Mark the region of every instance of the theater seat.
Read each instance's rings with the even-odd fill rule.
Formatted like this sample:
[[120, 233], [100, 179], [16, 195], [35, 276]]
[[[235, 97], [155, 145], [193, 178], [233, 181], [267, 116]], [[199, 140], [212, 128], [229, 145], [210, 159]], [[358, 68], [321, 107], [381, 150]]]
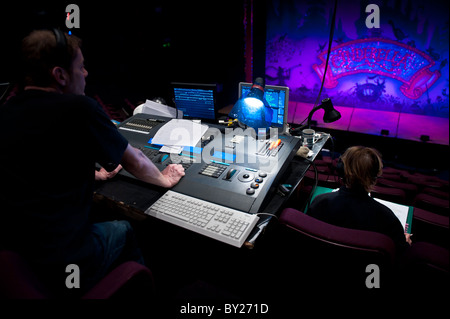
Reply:
[[445, 216], [438, 214], [430, 212], [426, 210], [420, 208], [414, 207], [413, 215], [412, 228], [412, 232], [414, 235], [414, 240], [421, 241], [429, 242], [443, 247], [449, 249], [450, 238], [449, 223], [449, 216]]
[[448, 289], [450, 282], [449, 250], [443, 247], [426, 242], [417, 242], [412, 244], [411, 249], [409, 249], [404, 257], [404, 263], [401, 269], [401, 273], [404, 278], [402, 287], [407, 291], [410, 291], [416, 294], [427, 295], [434, 294], [437, 296], [443, 295], [448, 297]]
[[[382, 233], [344, 228], [329, 224], [307, 215], [302, 212], [292, 208], [285, 208], [282, 212], [279, 219], [281, 226], [285, 229], [280, 231], [280, 236], [284, 245], [289, 245], [289, 251], [297, 257], [299, 265], [294, 266], [300, 269], [308, 269], [302, 271], [305, 273], [312, 272], [308, 275], [314, 288], [320, 289], [320, 282], [326, 287], [339, 287], [343, 285], [347, 287], [367, 289], [365, 282], [367, 277], [366, 266], [376, 264], [383, 274], [382, 282], [383, 286], [389, 286], [395, 260], [395, 247], [392, 239]], [[285, 282], [294, 283], [295, 279], [290, 276]], [[299, 285], [304, 285], [309, 278], [305, 278]], [[288, 269], [283, 269], [283, 273], [288, 273]]]
[[437, 189], [430, 187], [424, 187], [421, 192], [421, 193], [428, 194], [432, 196], [448, 200], [450, 199], [450, 196], [448, 191], [445, 191]]
[[395, 188], [387, 187], [383, 187], [378, 185], [377, 184], [371, 192], [372, 197], [378, 198], [384, 200], [400, 204], [407, 205], [406, 194], [404, 190]]
[[[81, 297], [81, 299], [105, 299], [125, 297], [129, 298], [138, 297], [150, 296], [154, 294], [154, 283], [151, 271], [146, 267], [134, 261], [129, 261], [119, 265], [109, 273], [98, 283]], [[15, 252], [7, 250], [0, 250], [0, 299], [50, 299], [57, 298], [37, 277], [22, 256]]]
[[406, 199], [409, 204], [418, 192], [418, 188], [416, 184], [406, 183], [394, 181], [384, 178], [381, 177], [377, 179], [377, 186], [388, 187], [395, 189], [400, 189], [404, 191], [406, 195]]
[[[282, 211], [279, 219], [281, 226], [285, 228], [278, 234], [285, 237], [280, 241], [289, 247], [288, 251], [298, 260], [298, 265], [288, 268], [284, 262], [278, 278], [286, 282], [284, 290], [291, 286], [304, 286], [306, 290], [317, 285], [320, 292], [322, 288], [344, 287], [358, 291], [367, 291], [365, 279], [369, 276], [364, 270], [367, 265], [374, 264], [380, 267], [380, 272], [383, 276], [381, 286], [389, 291], [398, 292], [409, 291], [405, 288], [413, 289], [417, 295], [426, 294], [430, 291], [422, 288], [437, 288], [448, 289], [449, 277], [449, 252], [446, 248], [427, 242], [413, 242], [411, 247], [404, 255], [395, 256], [394, 242], [386, 235], [374, 232], [349, 229], [328, 224], [305, 214], [293, 208], [287, 208]], [[307, 278], [313, 282], [311, 286], [304, 285], [306, 279], [297, 281], [300, 271], [307, 274]], [[292, 258], [288, 263], [294, 263]], [[284, 250], [283, 255], [288, 254]]]
[[412, 204], [415, 207], [421, 208], [428, 211], [445, 216], [449, 216], [450, 209], [449, 206], [449, 199], [444, 199], [427, 194], [423, 193], [418, 193], [415, 197]]
[[[317, 181], [319, 186], [334, 189], [338, 188], [342, 186], [339, 177], [335, 175], [331, 174], [325, 174], [318, 172]], [[305, 179], [307, 183], [314, 183], [316, 177], [314, 171], [310, 170], [308, 170], [305, 175]]]

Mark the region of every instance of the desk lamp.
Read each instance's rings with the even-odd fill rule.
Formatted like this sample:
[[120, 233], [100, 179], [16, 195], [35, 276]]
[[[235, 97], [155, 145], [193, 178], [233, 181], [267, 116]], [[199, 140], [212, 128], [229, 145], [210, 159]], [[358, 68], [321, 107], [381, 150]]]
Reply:
[[322, 100], [321, 104], [313, 108], [310, 112], [308, 116], [307, 124], [296, 128], [290, 131], [291, 135], [298, 135], [305, 128], [310, 128], [311, 124], [312, 115], [317, 111], [320, 109], [324, 109], [324, 113], [323, 120], [325, 123], [329, 123], [334, 122], [340, 119], [341, 118], [341, 114], [335, 109], [334, 108], [330, 98], [326, 98]]
[[239, 124], [242, 128], [249, 127], [254, 128], [258, 133], [259, 136], [262, 128], [267, 135], [267, 129], [271, 126], [271, 122], [273, 111], [264, 97], [264, 79], [258, 76], [255, 80], [249, 92], [246, 96], [242, 96], [235, 104], [229, 115], [231, 117], [237, 119]]

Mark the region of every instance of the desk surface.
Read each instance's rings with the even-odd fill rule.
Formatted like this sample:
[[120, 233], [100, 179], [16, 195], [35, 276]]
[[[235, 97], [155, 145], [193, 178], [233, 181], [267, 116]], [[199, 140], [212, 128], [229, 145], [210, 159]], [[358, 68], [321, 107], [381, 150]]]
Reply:
[[[94, 195], [94, 201], [99, 202], [116, 211], [118, 211], [126, 216], [135, 220], [143, 220], [150, 217], [143, 212], [150, 206], [161, 196], [165, 193], [166, 189], [149, 184], [133, 179], [118, 175], [113, 179], [106, 182], [102, 182], [98, 183]], [[269, 223], [273, 216], [278, 214], [284, 204], [285, 204], [301, 181], [309, 168], [310, 162], [314, 160], [330, 136], [328, 134], [324, 134], [322, 139], [317, 142], [313, 147], [313, 155], [306, 160], [297, 156], [293, 158], [280, 178], [279, 184], [288, 184], [292, 186], [287, 194], [277, 193], [270, 194], [271, 197], [259, 213], [260, 219], [257, 225], [252, 231], [244, 245], [248, 248], [253, 248], [257, 239]]]

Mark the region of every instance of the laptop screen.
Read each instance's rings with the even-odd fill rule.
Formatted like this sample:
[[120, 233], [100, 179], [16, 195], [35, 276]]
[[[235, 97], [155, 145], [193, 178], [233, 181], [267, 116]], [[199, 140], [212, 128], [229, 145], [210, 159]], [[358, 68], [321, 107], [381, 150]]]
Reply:
[[171, 83], [173, 95], [173, 100], [177, 109], [183, 111], [183, 118], [202, 120], [208, 122], [215, 122], [217, 114], [216, 97], [216, 84], [181, 83], [177, 82], [173, 82]]
[[[289, 95], [289, 88], [281, 86], [265, 85], [265, 91], [264, 96], [270, 107], [273, 111], [273, 115], [271, 121], [271, 127], [282, 128], [284, 132], [286, 130], [288, 109]], [[241, 82], [239, 85], [239, 98], [246, 96], [252, 87], [252, 83]]]

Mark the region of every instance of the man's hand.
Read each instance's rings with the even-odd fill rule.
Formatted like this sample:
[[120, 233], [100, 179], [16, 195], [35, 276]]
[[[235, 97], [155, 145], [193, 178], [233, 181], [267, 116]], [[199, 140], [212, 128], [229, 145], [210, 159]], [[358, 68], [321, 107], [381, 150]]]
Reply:
[[102, 166], [98, 172], [96, 169], [95, 174], [95, 180], [98, 181], [103, 180], [107, 180], [113, 178], [122, 168], [123, 167], [119, 164], [116, 169], [110, 172], [106, 171]]
[[170, 188], [179, 182], [179, 181], [185, 174], [183, 166], [179, 164], [169, 164], [161, 173], [152, 161], [138, 149], [128, 144], [127, 148], [122, 158], [121, 164], [123, 165], [124, 169], [142, 181], [166, 188]]
[[185, 175], [185, 172], [183, 166], [179, 164], [170, 164], [161, 172], [164, 177], [166, 178], [169, 183], [168, 188], [169, 188], [177, 184], [181, 178]]

